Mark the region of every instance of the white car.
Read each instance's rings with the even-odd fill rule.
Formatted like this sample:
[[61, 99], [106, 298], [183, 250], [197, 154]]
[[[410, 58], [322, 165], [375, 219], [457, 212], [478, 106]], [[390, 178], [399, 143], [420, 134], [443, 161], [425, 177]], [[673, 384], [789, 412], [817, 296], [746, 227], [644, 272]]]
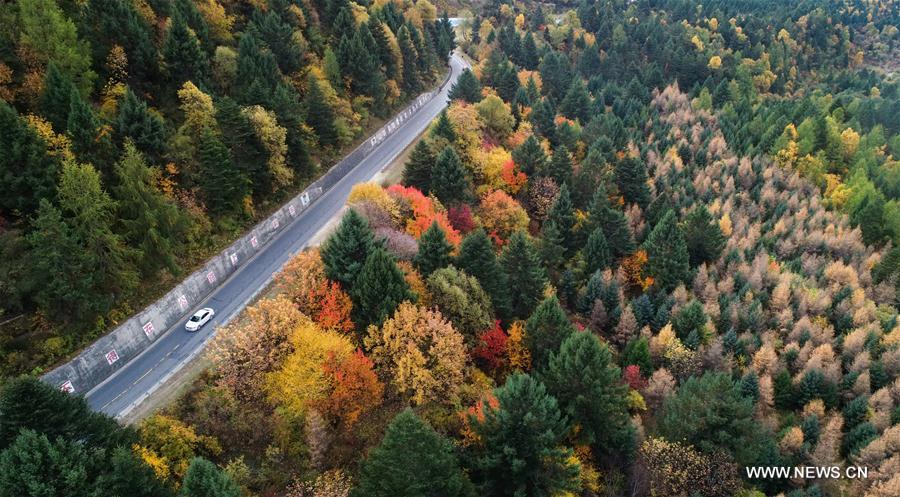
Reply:
[[198, 330], [214, 317], [215, 311], [211, 308], [203, 308], [194, 313], [185, 325], [185, 330], [193, 332]]

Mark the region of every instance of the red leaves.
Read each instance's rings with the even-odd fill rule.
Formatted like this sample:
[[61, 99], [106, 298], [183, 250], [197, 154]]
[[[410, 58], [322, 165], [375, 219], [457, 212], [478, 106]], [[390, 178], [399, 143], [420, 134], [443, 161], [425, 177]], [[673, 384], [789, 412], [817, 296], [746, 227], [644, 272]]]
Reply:
[[625, 368], [623, 375], [624, 380], [632, 389], [640, 391], [647, 386], [647, 380], [641, 376], [640, 366], [635, 365], [630, 365]]
[[323, 365], [326, 377], [330, 380], [333, 388], [328, 396], [320, 402], [319, 407], [324, 414], [337, 421], [346, 429], [350, 429], [359, 419], [362, 415], [381, 404], [384, 386], [379, 380], [374, 370], [372, 361], [365, 356], [360, 349], [355, 352], [339, 359], [332, 354]]
[[508, 337], [505, 332], [501, 329], [499, 320], [496, 320], [493, 328], [482, 333], [479, 337], [479, 345], [472, 350], [472, 355], [474, 359], [488, 369], [495, 370], [504, 366], [506, 362]]

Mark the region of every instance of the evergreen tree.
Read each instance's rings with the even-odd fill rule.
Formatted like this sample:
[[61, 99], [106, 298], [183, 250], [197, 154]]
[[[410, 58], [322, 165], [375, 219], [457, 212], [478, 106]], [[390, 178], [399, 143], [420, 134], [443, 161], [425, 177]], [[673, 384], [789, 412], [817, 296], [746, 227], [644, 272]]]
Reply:
[[159, 115], [150, 112], [145, 102], [140, 99], [129, 88], [118, 107], [118, 112], [113, 122], [113, 131], [121, 144], [127, 139], [131, 139], [136, 148], [154, 161], [160, 158], [164, 150], [166, 138], [165, 125]]
[[140, 251], [141, 268], [146, 275], [153, 274], [164, 266], [174, 275], [180, 270], [175, 258], [176, 248], [185, 241], [190, 224], [190, 219], [180, 211], [177, 205], [157, 189], [158, 174], [146, 165], [143, 157], [130, 142], [126, 142], [124, 155], [114, 168], [117, 184], [113, 190], [117, 203], [117, 220], [121, 227], [120, 232], [129, 246]]
[[56, 190], [56, 181], [60, 167], [58, 159], [47, 153], [47, 146], [43, 139], [21, 119], [13, 108], [0, 98], [0, 127], [3, 131], [0, 135], [0, 192], [0, 213], [6, 216], [15, 214], [21, 217], [29, 216], [37, 210], [41, 200], [54, 198]]
[[449, 99], [454, 100], [459, 99], [473, 104], [481, 101], [482, 97], [481, 90], [481, 85], [477, 78], [471, 70], [467, 68], [462, 72], [457, 80], [451, 88], [449, 94]]
[[536, 132], [541, 136], [545, 137], [552, 143], [556, 143], [556, 134], [555, 111], [546, 99], [533, 99], [532, 111], [529, 118]]
[[466, 173], [456, 152], [452, 147], [446, 147], [438, 156], [434, 163], [432, 170], [432, 191], [439, 200], [446, 205], [452, 205], [463, 202], [470, 198], [471, 185], [466, 177]]
[[402, 183], [407, 186], [412, 186], [427, 194], [431, 189], [432, 168], [436, 158], [429, 145], [425, 140], [419, 140], [411, 152], [404, 168]]
[[172, 16], [171, 23], [164, 42], [162, 51], [166, 72], [170, 80], [176, 87], [180, 87], [185, 81], [191, 81], [201, 87], [205, 85], [209, 69], [208, 61], [197, 37], [187, 24], [181, 15], [177, 14]]
[[24, 429], [11, 445], [0, 453], [0, 497], [32, 497], [89, 495], [92, 489], [88, 473], [93, 458], [79, 444], [56, 438], [52, 443], [46, 436]]
[[565, 240], [557, 224], [553, 219], [549, 219], [543, 224], [541, 232], [541, 236], [539, 245], [541, 258], [548, 268], [552, 270], [558, 270], [566, 261], [566, 250], [564, 245]]
[[371, 450], [361, 466], [359, 483], [352, 493], [353, 497], [416, 497], [430, 495], [453, 497], [474, 496], [474, 489], [459, 464], [452, 443], [416, 416], [412, 410], [408, 408], [395, 417], [388, 426], [380, 444]]
[[339, 137], [335, 123], [335, 118], [334, 113], [327, 101], [323, 92], [314, 76], [310, 75], [308, 79], [308, 91], [305, 99], [306, 113], [307, 114], [306, 121], [316, 133], [320, 145], [324, 147], [333, 147], [337, 145]]
[[545, 271], [541, 264], [540, 258], [532, 243], [524, 232], [519, 231], [513, 234], [500, 256], [500, 264], [509, 284], [508, 292], [512, 317], [521, 319], [530, 315], [542, 298], [547, 279]]
[[589, 236], [583, 251], [585, 266], [585, 272], [592, 275], [595, 271], [609, 267], [611, 260], [610, 250], [605, 236], [601, 228], [596, 228]]
[[582, 75], [587, 78], [597, 75], [601, 70], [602, 63], [597, 45], [593, 44], [586, 47], [579, 60], [579, 69]]
[[304, 55], [303, 51], [297, 42], [293, 26], [284, 20], [274, 8], [265, 12], [257, 9], [253, 13], [247, 30], [263, 40], [274, 56], [280, 69], [283, 74], [292, 74], [301, 68]]
[[540, 64], [539, 70], [543, 84], [542, 88], [545, 94], [550, 96], [557, 102], [562, 101], [569, 86], [572, 77], [568, 59], [564, 53], [559, 51], [549, 51], [544, 56]]
[[635, 365], [639, 367], [642, 374], [648, 376], [652, 374], [653, 370], [653, 366], [649, 348], [649, 343], [646, 337], [641, 336], [635, 338], [628, 342], [622, 353], [621, 364], [624, 366]]
[[538, 170], [538, 174], [553, 178], [560, 186], [571, 182], [573, 167], [566, 145], [559, 145], [554, 151], [549, 162], [545, 162], [545, 168], [542, 170]]
[[416, 295], [412, 293], [402, 273], [391, 256], [383, 249], [379, 247], [372, 250], [359, 270], [356, 280], [353, 284], [350, 294], [353, 301], [352, 313], [354, 322], [358, 331], [362, 334], [369, 325], [379, 325], [396, 310], [400, 303], [407, 301], [416, 301]]
[[433, 272], [438, 269], [448, 266], [451, 260], [451, 253], [453, 248], [447, 240], [443, 230], [435, 220], [431, 225], [420, 237], [418, 252], [414, 259], [414, 263], [422, 276], [426, 278]]
[[530, 135], [523, 143], [512, 151], [512, 157], [516, 165], [526, 174], [531, 176], [537, 171], [544, 171], [547, 159], [546, 155], [538, 140], [534, 135]]
[[419, 55], [411, 37], [410, 31], [405, 24], [397, 32], [397, 41], [403, 61], [401, 88], [408, 95], [413, 95], [420, 91], [422, 87], [422, 83], [417, 68], [419, 61]]
[[526, 345], [531, 353], [533, 369], [541, 373], [546, 372], [551, 356], [559, 351], [562, 344], [571, 335], [576, 332], [575, 328], [571, 323], [555, 295], [544, 299], [527, 320], [526, 325]]
[[627, 220], [622, 212], [611, 207], [605, 188], [601, 187], [594, 193], [589, 209], [589, 229], [602, 229], [606, 238], [611, 254], [615, 258], [620, 258], [631, 254], [635, 249], [635, 242]]
[[534, 37], [531, 31], [528, 31], [524, 36], [521, 49], [521, 53], [522, 65], [529, 70], [536, 70], [539, 59], [540, 59]]
[[343, 217], [337, 229], [324, 243], [321, 250], [321, 257], [325, 267], [325, 273], [328, 279], [340, 283], [345, 290], [352, 288], [363, 265], [369, 255], [375, 251], [376, 247], [373, 234], [366, 220], [350, 208]]
[[650, 200], [650, 195], [649, 188], [647, 184], [647, 173], [643, 161], [638, 158], [627, 157], [618, 161], [615, 166], [615, 179], [620, 192], [627, 203], [637, 203], [640, 207], [645, 208], [648, 204]]
[[591, 104], [590, 94], [585, 86], [583, 81], [579, 76], [573, 79], [567, 91], [565, 96], [560, 105], [560, 112], [565, 116], [571, 119], [576, 119], [583, 123], [587, 123], [590, 114]]
[[92, 48], [94, 67], [100, 67], [114, 45], [122, 46], [128, 57], [129, 79], [135, 84], [148, 86], [158, 74], [157, 51], [153, 41], [153, 32], [150, 25], [141, 15], [133, 3], [125, 0], [88, 0], [82, 9], [79, 32], [89, 40]]
[[383, 106], [384, 98], [384, 79], [380, 69], [380, 63], [376, 52], [377, 48], [376, 43], [367, 25], [363, 24], [356, 31], [352, 38], [343, 40], [339, 48], [338, 57], [342, 64], [344, 74], [351, 79], [351, 88], [357, 95], [364, 95], [372, 98], [377, 108]]
[[369, 29], [375, 41], [377, 54], [379, 60], [382, 68], [387, 79], [398, 81], [401, 75], [394, 56], [390, 41], [385, 31], [385, 26], [377, 16], [371, 16], [369, 22]]
[[237, 497], [241, 495], [240, 487], [225, 473], [208, 460], [199, 457], [193, 459], [188, 467], [180, 493], [184, 497]]
[[543, 377], [548, 390], [558, 400], [561, 410], [571, 422], [579, 427], [576, 438], [593, 446], [595, 455], [610, 455], [617, 454], [629, 457], [635, 447], [635, 430], [629, 419], [627, 399], [628, 387], [622, 383], [620, 370], [615, 365], [610, 349], [591, 333], [572, 333], [564, 341], [558, 351], [551, 353], [547, 370]]
[[95, 495], [127, 496], [136, 497], [170, 497], [173, 493], [166, 484], [157, 477], [152, 468], [136, 456], [131, 447], [121, 446], [112, 450], [110, 458], [103, 466], [103, 473], [98, 476], [95, 485]]
[[453, 263], [466, 273], [475, 277], [488, 295], [498, 316], [505, 320], [511, 318], [510, 299], [507, 276], [503, 271], [497, 259], [492, 243], [482, 227], [467, 234], [460, 245], [459, 252]]
[[468, 448], [469, 468], [480, 495], [503, 497], [550, 497], [578, 489], [579, 465], [571, 463], [571, 451], [563, 448], [562, 442], [569, 429], [556, 401], [541, 383], [524, 374], [513, 374], [503, 386], [494, 390], [497, 406], [484, 405], [482, 419], [469, 417], [478, 441]]
[[281, 75], [276, 58], [272, 52], [264, 49], [264, 45], [254, 30], [249, 30], [241, 37], [238, 48], [237, 65], [233, 90], [234, 98], [245, 105], [262, 105], [267, 108], [272, 108], [270, 100], [275, 90], [282, 81]]
[[885, 208], [885, 201], [883, 196], [878, 192], [867, 194], [862, 200], [851, 216], [852, 221], [859, 225], [862, 235], [863, 241], [868, 245], [878, 245], [882, 243], [887, 235], [884, 218]]
[[[263, 193], [269, 187], [269, 176], [266, 164], [268, 153], [260, 141], [252, 124], [235, 101], [227, 97], [218, 102], [216, 113], [216, 120], [219, 125], [222, 135], [222, 142], [228, 144], [231, 154], [233, 165], [240, 174], [249, 180], [255, 193]], [[235, 181], [241, 177], [237, 176], [231, 180]]]
[[702, 205], [692, 210], [688, 215], [685, 222], [684, 234], [692, 266], [696, 267], [704, 263], [716, 261], [724, 248], [726, 241], [721, 229], [706, 207]]
[[68, 119], [65, 127], [66, 133], [70, 139], [72, 150], [79, 159], [85, 162], [90, 162], [99, 168], [103, 168], [111, 153], [112, 145], [107, 135], [101, 132], [101, 124], [90, 105], [78, 92], [72, 92], [69, 105]]
[[39, 102], [42, 115], [49, 121], [55, 131], [62, 132], [66, 130], [70, 108], [70, 103], [73, 93], [79, 93], [70, 77], [59, 70], [56, 64], [51, 62], [48, 66]]
[[576, 245], [575, 231], [575, 218], [574, 207], [572, 203], [567, 184], [563, 184], [548, 214], [548, 222], [553, 221], [562, 237], [563, 245], [567, 257], [573, 252]]
[[456, 134], [447, 114], [446, 109], [440, 113], [436, 122], [431, 130], [431, 136], [445, 139], [449, 144], [453, 144], [456, 140]]
[[201, 184], [206, 206], [214, 213], [221, 214], [229, 212], [234, 212], [241, 208], [243, 199], [250, 195], [250, 181], [244, 172], [237, 168], [228, 151], [218, 134], [211, 129], [206, 129], [201, 139], [198, 154], [203, 180]]
[[654, 279], [654, 285], [666, 292], [673, 290], [680, 284], [689, 281], [690, 273], [689, 256], [686, 242], [676, 220], [674, 212], [669, 210], [653, 229], [644, 244], [648, 259], [646, 270]]

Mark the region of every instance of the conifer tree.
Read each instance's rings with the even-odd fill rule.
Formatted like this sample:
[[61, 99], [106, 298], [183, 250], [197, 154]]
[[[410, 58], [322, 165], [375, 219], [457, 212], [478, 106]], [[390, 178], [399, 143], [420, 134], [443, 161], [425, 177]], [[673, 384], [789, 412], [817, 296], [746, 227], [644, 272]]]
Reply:
[[589, 229], [602, 229], [607, 240], [611, 255], [616, 259], [631, 254], [635, 249], [635, 242], [629, 225], [623, 213], [611, 207], [605, 188], [601, 187], [594, 193], [589, 210]]
[[340, 283], [346, 291], [352, 288], [363, 265], [369, 256], [376, 248], [373, 234], [366, 220], [353, 209], [349, 209], [343, 217], [337, 229], [324, 243], [321, 250], [321, 256], [324, 264], [326, 277], [331, 280]]
[[503, 271], [497, 259], [492, 243], [483, 228], [478, 228], [467, 235], [460, 245], [459, 253], [455, 259], [454, 264], [468, 274], [474, 276], [488, 295], [498, 316], [505, 321], [511, 317], [510, 300], [507, 275]]
[[538, 170], [538, 174], [553, 178], [557, 184], [562, 185], [571, 182], [573, 167], [572, 162], [566, 145], [558, 145], [554, 151], [549, 162], [546, 162], [544, 170]]
[[485, 405], [482, 410], [483, 417], [470, 416], [470, 422], [478, 440], [468, 448], [468, 458], [472, 478], [481, 495], [504, 497], [529, 496], [548, 497], [578, 490], [579, 465], [571, 463], [571, 451], [563, 448], [562, 441], [570, 429], [554, 398], [548, 393], [544, 385], [528, 375], [519, 373], [509, 377], [504, 385], [494, 390], [497, 406]]
[[585, 124], [588, 120], [591, 107], [591, 99], [582, 79], [579, 77], [574, 77], [568, 89], [565, 96], [560, 105], [560, 112], [565, 116], [572, 119], [576, 119]]
[[626, 157], [616, 163], [615, 168], [615, 175], [617, 187], [627, 203], [637, 203], [640, 207], [645, 208], [648, 204], [650, 200], [650, 195], [649, 188], [647, 184], [647, 174], [645, 166], [642, 160], [638, 158]]
[[170, 80], [176, 87], [180, 87], [185, 81], [191, 81], [202, 87], [207, 81], [209, 66], [207, 58], [196, 35], [190, 29], [181, 15], [177, 13], [172, 16], [171, 23], [164, 42], [162, 52], [165, 63], [166, 72]]
[[417, 68], [419, 56], [418, 52], [411, 37], [410, 31], [405, 24], [397, 32], [397, 40], [403, 61], [401, 87], [407, 95], [413, 95], [420, 91], [422, 87], [422, 83]]
[[249, 30], [241, 37], [238, 48], [238, 54], [233, 95], [235, 99], [246, 105], [262, 105], [267, 108], [272, 108], [270, 100], [275, 90], [282, 80], [281, 75], [276, 58], [272, 52], [264, 49], [264, 44], [255, 31]]
[[690, 257], [691, 265], [695, 267], [707, 262], [713, 262], [718, 259], [726, 243], [724, 235], [719, 225], [709, 212], [704, 204], [692, 210], [686, 219], [684, 235]]
[[66, 129], [72, 93], [79, 93], [70, 77], [59, 70], [56, 64], [51, 62], [48, 66], [39, 102], [42, 115], [50, 122], [56, 132], [64, 132]]
[[426, 495], [437, 495], [449, 497], [465, 497], [474, 495], [473, 487], [461, 468], [452, 444], [407, 408], [396, 416], [388, 426], [380, 444], [371, 450], [361, 466], [359, 483], [352, 493], [353, 497], [416, 497]]
[[145, 274], [152, 274], [164, 266], [173, 274], [177, 274], [179, 266], [175, 258], [176, 247], [184, 242], [190, 225], [190, 220], [179, 209], [175, 203], [159, 191], [157, 174], [147, 166], [143, 157], [130, 142], [126, 142], [122, 158], [115, 166], [116, 185], [113, 190], [117, 203], [117, 221], [121, 226], [120, 232], [129, 246], [138, 250], [140, 254], [141, 268]]
[[466, 173], [456, 152], [452, 147], [446, 147], [438, 156], [434, 163], [432, 171], [432, 191], [439, 200], [446, 205], [453, 205], [467, 200], [471, 195], [471, 185], [466, 177]]
[[181, 496], [186, 497], [239, 497], [241, 493], [240, 489], [226, 473], [218, 468], [210, 461], [199, 457], [193, 459], [188, 467], [181, 490]]
[[306, 112], [306, 121], [314, 130], [318, 138], [320, 145], [324, 147], [335, 147], [338, 143], [338, 134], [335, 124], [335, 118], [334, 113], [327, 101], [323, 92], [314, 76], [310, 75], [308, 79], [308, 91], [305, 100]]
[[594, 448], [594, 454], [607, 456], [617, 454], [628, 457], [635, 448], [635, 431], [628, 414], [627, 386], [622, 383], [620, 371], [616, 366], [609, 348], [592, 333], [571, 333], [565, 340], [558, 351], [551, 354], [547, 371], [543, 376], [548, 389], [558, 400], [561, 410], [571, 422], [579, 427], [576, 437]]
[[446, 109], [439, 114], [437, 121], [431, 131], [431, 137], [439, 137], [445, 139], [448, 143], [453, 144], [456, 140], [456, 134], [447, 114]]
[[129, 62], [128, 66], [130, 79], [136, 85], [146, 85], [155, 79], [159, 72], [156, 47], [153, 41], [153, 35], [150, 25], [139, 13], [133, 3], [121, 0], [88, 0], [82, 9], [79, 31], [90, 43], [93, 50], [93, 59], [97, 67], [107, 56], [115, 44], [123, 47]]
[[400, 76], [399, 69], [392, 50], [390, 41], [385, 31], [385, 26], [377, 16], [370, 17], [368, 26], [375, 42], [378, 59], [387, 79], [391, 79], [397, 81]]
[[521, 49], [521, 53], [522, 65], [529, 70], [535, 70], [540, 59], [532, 31], [528, 31], [524, 36]]
[[877, 245], [883, 242], [887, 234], [884, 218], [885, 206], [884, 197], [878, 191], [865, 195], [859, 205], [853, 212], [851, 216], [852, 221], [859, 225], [862, 235], [863, 241], [868, 245]]
[[137, 149], [153, 160], [160, 158], [164, 150], [166, 137], [164, 121], [156, 114], [150, 112], [145, 102], [138, 98], [129, 88], [118, 107], [118, 112], [113, 123], [113, 129], [118, 140], [123, 143], [127, 139], [131, 139]]
[[539, 247], [542, 261], [552, 270], [556, 270], [560, 268], [566, 260], [566, 256], [565, 240], [555, 220], [549, 218], [542, 227], [540, 243]]
[[391, 255], [378, 246], [372, 250], [361, 267], [355, 281], [352, 286], [350, 294], [353, 301], [352, 316], [358, 332], [362, 333], [371, 325], [380, 325], [388, 317], [393, 314], [397, 307], [404, 301], [416, 301], [416, 295], [411, 291], [407, 282]]
[[507, 278], [509, 286], [508, 290], [512, 317], [521, 319], [529, 316], [541, 300], [546, 282], [546, 274], [537, 252], [532, 243], [524, 232], [519, 231], [513, 234], [500, 256], [500, 264]]
[[481, 85], [477, 78], [471, 70], [467, 68], [462, 72], [457, 80], [451, 88], [449, 94], [449, 99], [454, 100], [459, 99], [473, 104], [479, 102], [482, 98], [481, 89]]
[[262, 192], [268, 184], [268, 172], [266, 166], [267, 152], [260, 141], [252, 124], [235, 101], [227, 97], [219, 101], [216, 110], [216, 119], [222, 134], [222, 140], [230, 149], [234, 167], [249, 181], [255, 192]]
[[596, 228], [589, 236], [586, 244], [583, 250], [586, 274], [592, 274], [599, 269], [603, 269], [609, 266], [611, 262], [611, 256], [609, 247], [606, 238], [601, 228]]
[[67, 134], [71, 141], [71, 149], [80, 160], [91, 163], [100, 169], [104, 168], [112, 150], [112, 145], [107, 134], [101, 132], [101, 124], [88, 102], [77, 91], [71, 93], [68, 117], [65, 129]]
[[574, 209], [567, 184], [563, 184], [548, 214], [548, 221], [554, 222], [561, 236], [566, 257], [574, 251], [576, 243], [575, 231], [575, 216]]
[[57, 495], [90, 495], [92, 484], [89, 480], [88, 466], [96, 463], [83, 447], [76, 443], [57, 438], [51, 442], [48, 437], [29, 430], [23, 430], [11, 445], [0, 453], [0, 497], [35, 497]]
[[568, 88], [572, 78], [568, 59], [564, 53], [559, 51], [549, 51], [544, 56], [540, 64], [540, 73], [543, 84], [542, 88], [545, 94], [550, 96], [557, 102], [562, 101]]
[[531, 352], [533, 368], [539, 372], [545, 372], [552, 355], [559, 352], [560, 347], [565, 340], [576, 331], [555, 295], [544, 299], [527, 320], [526, 325], [526, 345]]
[[414, 263], [422, 276], [426, 278], [433, 272], [438, 269], [448, 266], [451, 260], [451, 253], [453, 248], [447, 240], [445, 234], [435, 220], [419, 239], [419, 247], [418, 252], [414, 259]]
[[669, 210], [651, 232], [644, 245], [648, 258], [646, 270], [654, 280], [654, 285], [666, 292], [673, 290], [680, 284], [688, 281], [690, 274], [689, 256], [686, 242], [680, 228], [677, 223], [674, 212]]
[[29, 216], [37, 210], [41, 200], [53, 198], [56, 191], [56, 182], [60, 165], [57, 158], [47, 154], [47, 146], [43, 139], [21, 119], [13, 108], [0, 99], [0, 141], [0, 192], [0, 212], [10, 217], [15, 211], [20, 216]]
[[250, 185], [250, 180], [244, 172], [237, 168], [228, 150], [217, 133], [211, 129], [206, 129], [201, 139], [198, 152], [203, 181], [201, 183], [205, 201], [208, 208], [214, 213], [222, 214], [240, 209], [243, 199], [251, 194]]
[[534, 135], [530, 135], [522, 144], [513, 150], [512, 157], [516, 165], [526, 174], [530, 176], [537, 171], [544, 171], [547, 159], [546, 155], [538, 140]]
[[402, 181], [404, 185], [414, 187], [427, 194], [431, 189], [432, 168], [436, 158], [429, 145], [425, 140], [419, 140], [412, 150], [404, 168]]

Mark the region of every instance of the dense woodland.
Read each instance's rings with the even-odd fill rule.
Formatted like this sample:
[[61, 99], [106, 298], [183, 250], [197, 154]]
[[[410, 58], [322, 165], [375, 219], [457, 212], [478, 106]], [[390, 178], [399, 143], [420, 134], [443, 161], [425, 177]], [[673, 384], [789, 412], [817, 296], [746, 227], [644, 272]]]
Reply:
[[250, 2], [206, 0], [21, 0], [0, 4], [0, 302], [0, 374], [15, 374], [52, 365], [133, 314], [321, 173], [375, 123], [441, 79], [455, 39], [449, 22], [428, 1], [353, 3], [346, 0], [279, 0]]
[[[400, 185], [357, 184], [339, 226], [321, 247], [301, 253], [285, 267], [270, 293], [219, 334], [209, 350], [213, 365], [177, 402], [130, 429], [79, 414], [84, 405], [28, 378], [11, 381], [0, 396], [0, 490], [14, 483], [50, 493], [212, 496], [361, 497], [424, 496], [546, 497], [585, 496], [893, 497], [900, 494], [900, 327], [897, 314], [900, 261], [897, 190], [893, 186], [900, 153], [897, 63], [900, 6], [890, 2], [637, 2], [587, 2], [486, 4], [459, 27], [455, 41], [476, 61], [451, 90], [452, 101], [410, 153]], [[866, 465], [870, 477], [860, 480], [748, 480], [743, 467]], [[23, 461], [52, 461], [57, 473]]]

